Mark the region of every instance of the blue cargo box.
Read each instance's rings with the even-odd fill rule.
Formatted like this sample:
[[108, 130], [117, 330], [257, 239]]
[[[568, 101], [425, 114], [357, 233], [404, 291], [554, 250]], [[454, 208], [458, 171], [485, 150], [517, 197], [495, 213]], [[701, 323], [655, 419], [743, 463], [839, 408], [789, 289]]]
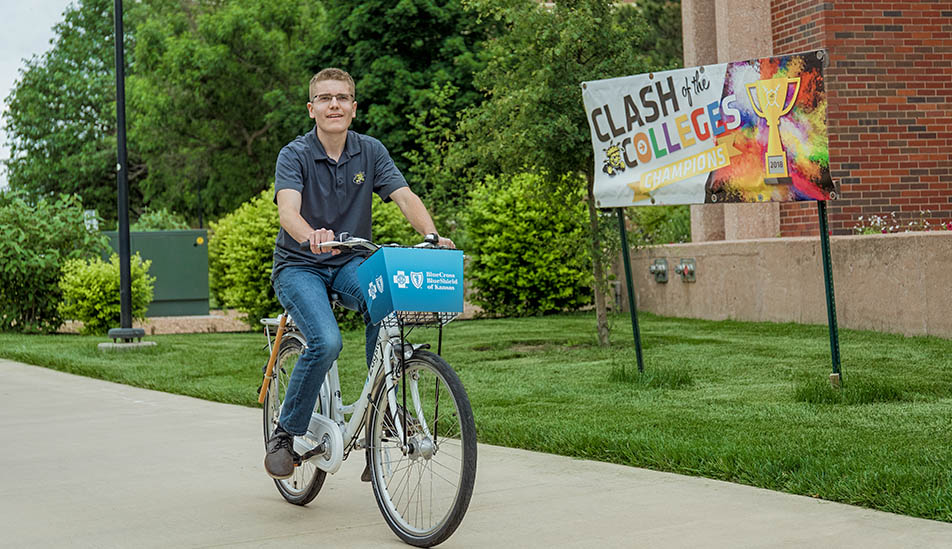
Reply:
[[406, 312], [445, 313], [436, 315], [445, 319], [463, 312], [463, 252], [458, 250], [415, 248], [385, 247], [379, 249], [358, 267], [358, 277], [366, 301], [369, 305], [371, 321], [376, 324], [395, 311], [399, 313]]

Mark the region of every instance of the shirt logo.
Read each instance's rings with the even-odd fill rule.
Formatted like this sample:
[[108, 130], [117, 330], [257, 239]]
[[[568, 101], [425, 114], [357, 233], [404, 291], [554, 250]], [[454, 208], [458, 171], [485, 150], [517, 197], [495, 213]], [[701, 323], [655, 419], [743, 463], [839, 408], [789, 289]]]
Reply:
[[359, 171], [354, 175], [353, 182], [354, 184], [358, 185], [362, 184], [365, 180], [365, 174], [363, 171]]

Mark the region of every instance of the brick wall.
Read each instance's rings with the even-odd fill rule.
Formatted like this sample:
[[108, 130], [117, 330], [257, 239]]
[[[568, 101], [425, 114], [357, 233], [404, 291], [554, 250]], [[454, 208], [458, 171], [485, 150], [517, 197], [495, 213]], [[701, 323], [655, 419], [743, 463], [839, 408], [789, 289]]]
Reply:
[[[830, 225], [834, 234], [850, 234], [859, 217], [895, 215], [902, 225], [922, 219], [934, 223], [952, 221], [952, 24], [952, 1], [918, 0], [894, 1], [876, 0], [770, 0], [774, 16], [773, 35], [774, 56], [825, 47], [832, 61], [825, 72], [829, 104], [828, 116], [831, 172], [841, 183], [842, 197], [829, 205]], [[781, 204], [781, 235], [802, 236], [818, 234], [815, 204]]]

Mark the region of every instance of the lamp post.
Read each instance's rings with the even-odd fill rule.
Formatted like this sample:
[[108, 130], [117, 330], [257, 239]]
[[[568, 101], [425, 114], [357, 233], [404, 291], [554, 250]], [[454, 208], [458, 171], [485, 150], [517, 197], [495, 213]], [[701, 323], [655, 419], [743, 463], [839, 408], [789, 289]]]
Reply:
[[118, 232], [120, 267], [120, 327], [109, 330], [108, 337], [127, 343], [144, 335], [144, 329], [132, 329], [132, 314], [128, 201], [128, 188], [124, 82], [124, 53], [122, 0], [115, 0], [115, 43], [118, 157], [116, 166], [118, 191]]

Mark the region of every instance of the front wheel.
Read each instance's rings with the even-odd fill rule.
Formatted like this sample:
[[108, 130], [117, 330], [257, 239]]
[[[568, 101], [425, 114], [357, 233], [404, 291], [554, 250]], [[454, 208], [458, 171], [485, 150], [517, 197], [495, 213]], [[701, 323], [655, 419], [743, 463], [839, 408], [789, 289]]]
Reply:
[[[418, 351], [406, 362], [406, 372], [395, 387], [396, 414], [391, 412], [385, 383], [381, 385], [374, 398], [370, 419], [367, 455], [376, 501], [387, 523], [396, 534], [407, 543], [419, 547], [433, 547], [449, 538], [461, 522], [471, 499], [476, 473], [476, 433], [472, 410], [465, 390], [455, 371], [439, 356], [429, 352]], [[406, 425], [405, 437], [398, 436], [397, 425]]]
[[[281, 408], [288, 386], [291, 373], [303, 349], [303, 345], [296, 337], [286, 336], [281, 341], [272, 379], [263, 404], [264, 420], [264, 438], [266, 444], [278, 424]], [[290, 503], [303, 506], [311, 502], [321, 490], [327, 473], [317, 468], [313, 462], [304, 462], [294, 468], [294, 472], [290, 478], [274, 481], [279, 492]], [[321, 406], [319, 398], [317, 406]]]

